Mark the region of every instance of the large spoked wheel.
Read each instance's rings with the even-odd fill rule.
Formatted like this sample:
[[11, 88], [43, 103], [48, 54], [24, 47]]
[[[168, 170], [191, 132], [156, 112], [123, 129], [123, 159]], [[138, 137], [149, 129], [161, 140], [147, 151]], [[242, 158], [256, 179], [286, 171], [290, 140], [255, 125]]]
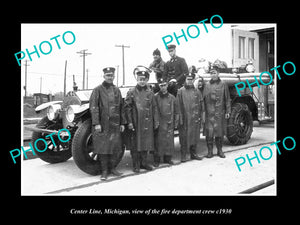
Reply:
[[[31, 143], [34, 149], [35, 147], [34, 143], [36, 142], [36, 146], [39, 150], [43, 150], [40, 152], [35, 149], [35, 153], [37, 154], [39, 158], [46, 162], [51, 163], [57, 163], [67, 161], [72, 156], [71, 149], [71, 143], [70, 145], [71, 140], [67, 142], [62, 142], [59, 140], [57, 135], [52, 135], [52, 137], [54, 141], [54, 144], [52, 141], [50, 136], [46, 137], [50, 133], [37, 132], [33, 132], [32, 134], [32, 138]], [[57, 131], [63, 128], [62, 124], [60, 123], [55, 123], [51, 121], [46, 117], [43, 117], [39, 122], [36, 127], [39, 128], [53, 130], [57, 130]], [[46, 146], [44, 141], [36, 141], [41, 138], [46, 141], [47, 145], [48, 146]]]
[[[78, 167], [80, 169], [86, 173], [92, 175], [97, 175], [101, 173], [100, 159], [98, 154], [93, 153], [93, 145], [92, 126], [91, 119], [87, 119], [89, 120], [84, 121], [81, 125], [76, 131], [72, 142], [72, 152], [73, 158], [75, 163]], [[119, 164], [124, 154], [125, 148], [122, 148], [122, 151], [115, 157], [117, 158], [116, 163]]]
[[237, 145], [246, 144], [250, 138], [252, 134], [253, 130], [253, 121], [251, 113], [247, 105], [248, 104], [240, 103], [235, 103], [232, 107], [231, 111], [231, 115], [228, 122], [227, 129], [227, 137], [231, 144]]

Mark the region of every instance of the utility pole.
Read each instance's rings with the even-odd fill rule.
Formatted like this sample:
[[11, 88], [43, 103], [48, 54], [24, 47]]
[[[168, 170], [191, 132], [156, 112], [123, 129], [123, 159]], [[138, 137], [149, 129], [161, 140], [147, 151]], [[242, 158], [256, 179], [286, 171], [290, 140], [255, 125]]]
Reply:
[[82, 89], [84, 90], [85, 86], [85, 56], [92, 54], [90, 53], [85, 52], [89, 49], [86, 49], [82, 50], [79, 52], [76, 53], [81, 54], [80, 57], [83, 57], [83, 85]]
[[73, 75], [73, 91], [77, 91], [78, 86], [77, 85], [75, 81], [75, 75]]
[[86, 89], [88, 89], [88, 69], [86, 69], [87, 76], [86, 81], [87, 82], [86, 85]]
[[119, 87], [119, 65], [116, 66], [117, 70], [117, 87]]
[[124, 48], [130, 48], [130, 46], [124, 46], [123, 44], [121, 45], [115, 45], [115, 47], [122, 47], [122, 57], [123, 71], [123, 87], [125, 84], [125, 70], [124, 55]]
[[42, 75], [40, 78], [40, 93], [42, 93]]
[[67, 60], [65, 61], [65, 65], [64, 78], [64, 96], [66, 96], [66, 74], [67, 64]]
[[25, 67], [25, 87], [24, 85], [25, 93], [25, 99], [27, 96], [27, 66], [29, 66], [29, 64], [27, 64], [28, 60], [25, 60], [25, 65], [24, 63]]

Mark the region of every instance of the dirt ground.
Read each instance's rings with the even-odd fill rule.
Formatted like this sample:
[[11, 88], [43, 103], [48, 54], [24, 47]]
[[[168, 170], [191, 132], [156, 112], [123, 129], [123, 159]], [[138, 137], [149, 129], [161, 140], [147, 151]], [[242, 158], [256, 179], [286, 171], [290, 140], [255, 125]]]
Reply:
[[[260, 164], [256, 159], [252, 161], [253, 167], [250, 166], [248, 162], [242, 166], [242, 170], [240, 173], [235, 163], [235, 159], [244, 155], [254, 156], [253, 151], [257, 151], [264, 145], [253, 147], [227, 153], [225, 160], [218, 157], [210, 159], [204, 159], [201, 161], [191, 161], [173, 166], [164, 168], [134, 176], [126, 177], [126, 179], [120, 179], [110, 182], [100, 182], [90, 186], [63, 191], [58, 194], [63, 195], [139, 195], [169, 195], [173, 196], [180, 195], [235, 195], [242, 191], [276, 178], [276, 162], [275, 157], [267, 161], [261, 160]], [[276, 195], [276, 187], [274, 184], [273, 187], [256, 194], [269, 195]]]

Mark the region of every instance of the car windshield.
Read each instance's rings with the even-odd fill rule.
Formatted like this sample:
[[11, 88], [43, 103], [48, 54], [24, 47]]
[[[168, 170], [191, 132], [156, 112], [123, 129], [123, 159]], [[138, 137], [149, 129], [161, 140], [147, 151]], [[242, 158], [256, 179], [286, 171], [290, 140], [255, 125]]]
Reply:
[[76, 94], [79, 98], [81, 101], [89, 101], [91, 95], [93, 90], [80, 90], [76, 92]]

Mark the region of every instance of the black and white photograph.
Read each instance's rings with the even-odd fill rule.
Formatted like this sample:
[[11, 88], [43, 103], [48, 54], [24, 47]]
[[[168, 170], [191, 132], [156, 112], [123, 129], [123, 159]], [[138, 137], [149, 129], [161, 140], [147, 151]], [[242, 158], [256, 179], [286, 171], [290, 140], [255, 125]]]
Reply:
[[3, 66], [1, 99], [3, 147], [1, 178], [4, 210], [2, 214], [12, 222], [20, 218], [21, 223], [81, 223], [115, 223], [117, 218], [122, 223], [159, 223], [183, 222], [188, 223], [214, 223], [215, 219], [220, 219], [223, 224], [249, 221], [263, 224], [284, 219], [292, 220], [297, 217], [298, 207], [293, 204], [297, 197], [298, 153], [296, 149], [298, 112], [297, 105], [298, 94], [297, 79], [298, 20], [296, 3], [284, 2], [227, 1], [219, 2], [92, 2], [67, 2], [67, 7], [62, 6], [64, 2], [19, 2], [13, 6], [3, 6], [2, 23], [3, 48], [2, 57]]
[[277, 156], [287, 150], [292, 151], [296, 145], [295, 139], [287, 133], [280, 141], [276, 135], [277, 119], [277, 84], [287, 76], [292, 77], [296, 70], [295, 62], [290, 60], [277, 62], [277, 23], [227, 23], [222, 14], [199, 18], [199, 23], [21, 23], [21, 50], [15, 54], [16, 67], [21, 67], [21, 147], [16, 145], [10, 152], [11, 164], [21, 163], [21, 196], [277, 196]]

